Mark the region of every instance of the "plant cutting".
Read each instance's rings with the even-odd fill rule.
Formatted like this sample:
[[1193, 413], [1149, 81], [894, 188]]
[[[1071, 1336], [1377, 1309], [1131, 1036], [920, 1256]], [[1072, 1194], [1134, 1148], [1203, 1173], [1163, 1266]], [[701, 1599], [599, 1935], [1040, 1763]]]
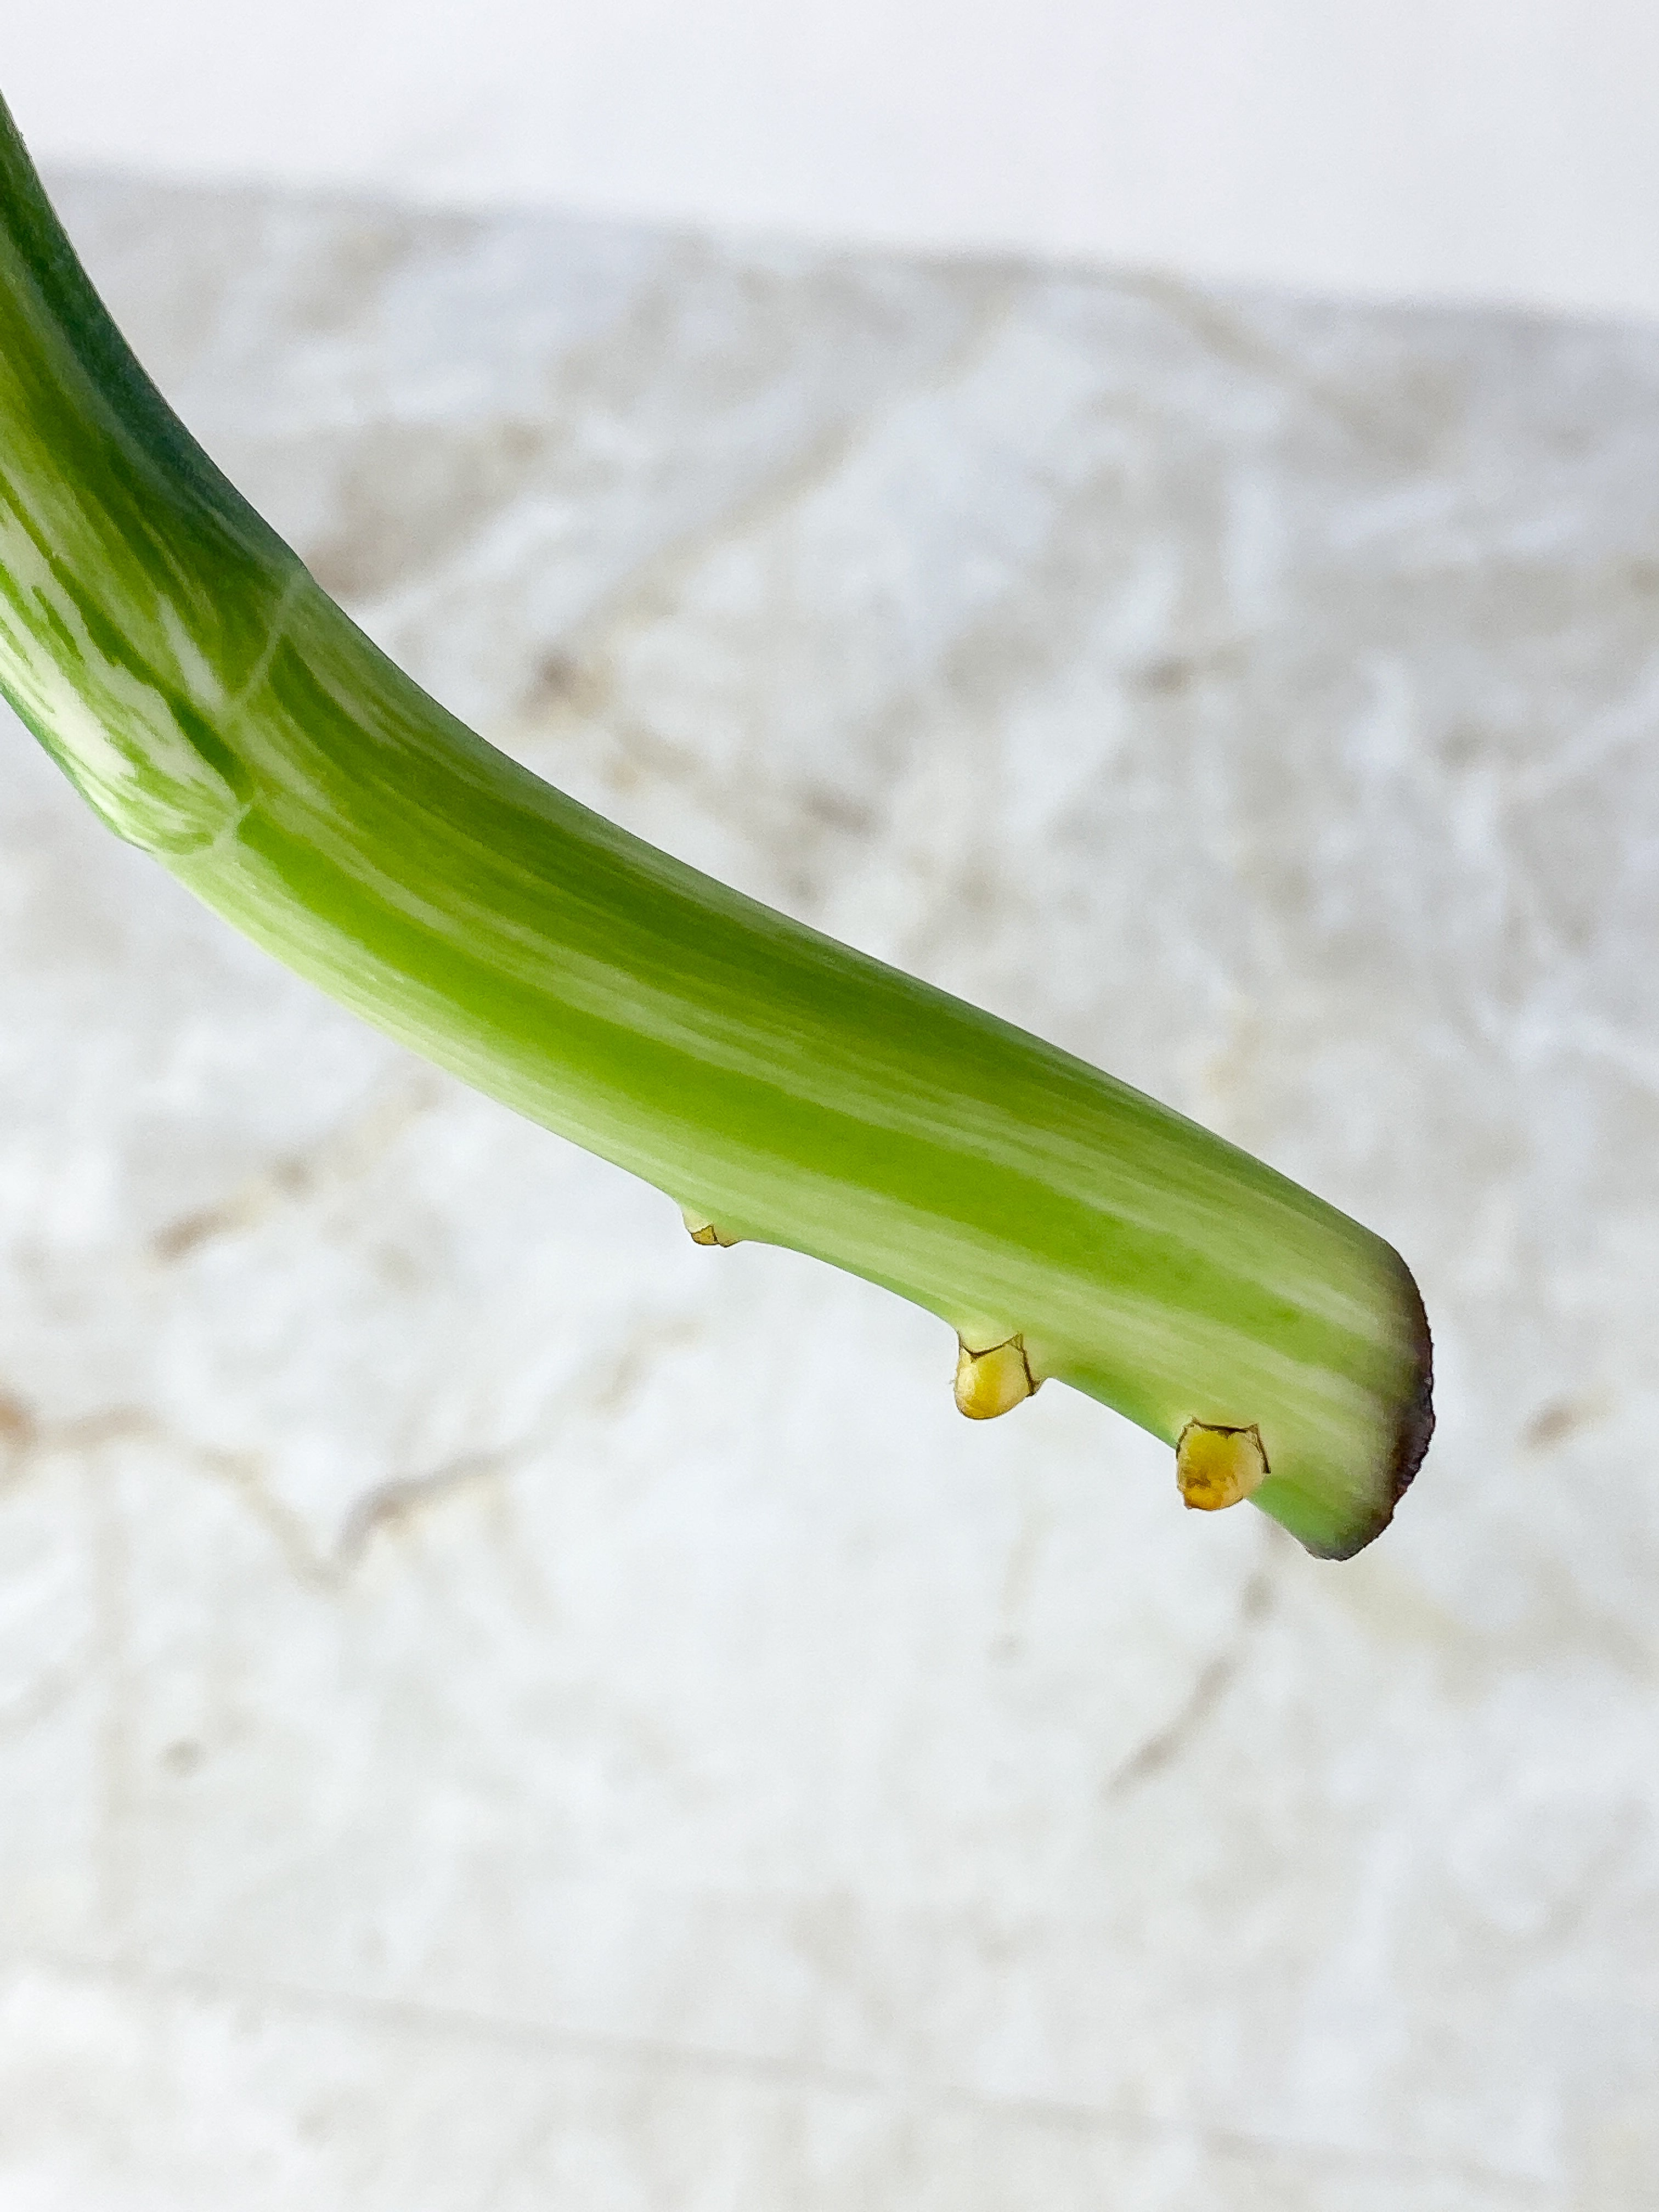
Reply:
[[1358, 1224], [1213, 1134], [1056, 1048], [743, 897], [575, 804], [471, 733], [376, 649], [198, 447], [132, 357], [74, 256], [5, 109], [0, 105], [0, 690], [103, 819], [263, 947], [392, 1036], [524, 1115], [655, 1184], [677, 1201], [699, 1244], [769, 1241], [840, 1267], [927, 1308], [957, 1333], [956, 1402], [973, 1419], [1007, 1414], [1049, 1380], [1086, 1392], [1168, 1442], [1186, 1502], [1210, 1510], [1251, 1499], [1321, 1557], [1346, 1558], [1382, 1531], [1419, 1464], [1431, 1430], [1429, 1336], [1414, 1281], [1393, 1249]]

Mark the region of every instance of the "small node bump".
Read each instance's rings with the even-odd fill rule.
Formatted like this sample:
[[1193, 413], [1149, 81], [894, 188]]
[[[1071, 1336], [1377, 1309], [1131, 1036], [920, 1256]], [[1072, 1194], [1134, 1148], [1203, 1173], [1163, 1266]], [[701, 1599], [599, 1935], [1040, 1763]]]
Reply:
[[714, 1224], [693, 1209], [682, 1208], [682, 1218], [692, 1242], [700, 1247], [729, 1249], [742, 1241], [738, 1237], [726, 1234]]
[[1257, 1426], [1210, 1424], [1190, 1419], [1181, 1431], [1176, 1446], [1177, 1481], [1183, 1501], [1189, 1509], [1210, 1511], [1224, 1510], [1250, 1497], [1269, 1476], [1269, 1465]]
[[1039, 1383], [1031, 1372], [1022, 1336], [1018, 1335], [977, 1352], [960, 1340], [954, 1389], [957, 1408], [969, 1419], [987, 1419], [1004, 1414], [1035, 1394]]

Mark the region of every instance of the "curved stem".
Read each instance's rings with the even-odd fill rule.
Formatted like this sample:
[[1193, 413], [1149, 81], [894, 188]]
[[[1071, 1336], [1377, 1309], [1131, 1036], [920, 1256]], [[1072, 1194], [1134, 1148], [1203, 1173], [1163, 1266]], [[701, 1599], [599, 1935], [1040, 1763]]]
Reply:
[[1384, 1527], [1428, 1440], [1428, 1342], [1419, 1298], [1398, 1255], [1359, 1225], [1211, 1133], [1035, 1037], [762, 908], [625, 834], [527, 773], [464, 727], [375, 650], [197, 447], [125, 348], [61, 233], [4, 107], [0, 107], [0, 689], [100, 814], [247, 934], [362, 1016], [514, 1109], [664, 1188], [719, 1243], [751, 1237], [799, 1249], [884, 1285], [949, 1322], [971, 1357], [1018, 1340], [1030, 1384], [1054, 1377], [1096, 1397], [1174, 1444], [1190, 1426], [1255, 1435], [1250, 1495], [1318, 1554], [1346, 1556]]

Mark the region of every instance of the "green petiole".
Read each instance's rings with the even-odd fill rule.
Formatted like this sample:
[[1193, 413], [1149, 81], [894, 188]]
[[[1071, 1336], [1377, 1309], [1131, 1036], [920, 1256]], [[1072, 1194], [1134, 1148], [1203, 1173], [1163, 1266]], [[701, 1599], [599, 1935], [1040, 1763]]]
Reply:
[[131, 356], [82, 272], [0, 105], [0, 690], [103, 818], [263, 946], [367, 1018], [505, 1103], [671, 1193], [702, 1243], [760, 1239], [814, 1255], [938, 1314], [960, 1337], [957, 1403], [977, 1417], [1006, 1411], [1049, 1377], [1091, 1395], [1170, 1443], [1188, 1502], [1213, 1507], [1249, 1495], [1320, 1556], [1347, 1557], [1381, 1531], [1422, 1457], [1431, 1426], [1428, 1335], [1414, 1282], [1395, 1251], [1361, 1226], [1213, 1135], [1058, 1049], [744, 899], [584, 810], [470, 732], [375, 650], [198, 449]]

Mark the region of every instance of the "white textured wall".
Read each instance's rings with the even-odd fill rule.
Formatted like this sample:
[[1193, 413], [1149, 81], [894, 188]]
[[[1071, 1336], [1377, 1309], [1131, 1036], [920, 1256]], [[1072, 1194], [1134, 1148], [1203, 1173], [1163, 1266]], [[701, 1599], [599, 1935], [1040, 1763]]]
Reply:
[[3, 89], [42, 155], [179, 176], [337, 184], [472, 204], [521, 202], [927, 246], [1000, 245], [1348, 293], [1516, 301], [1600, 313], [1659, 314], [1659, 10], [1640, 0], [1185, 0], [1151, 8], [1142, 0], [854, 0], [803, 9], [798, 0], [610, 0], [602, 7], [532, 0], [289, 0], [280, 9], [216, 0], [58, 0], [6, 23]]

